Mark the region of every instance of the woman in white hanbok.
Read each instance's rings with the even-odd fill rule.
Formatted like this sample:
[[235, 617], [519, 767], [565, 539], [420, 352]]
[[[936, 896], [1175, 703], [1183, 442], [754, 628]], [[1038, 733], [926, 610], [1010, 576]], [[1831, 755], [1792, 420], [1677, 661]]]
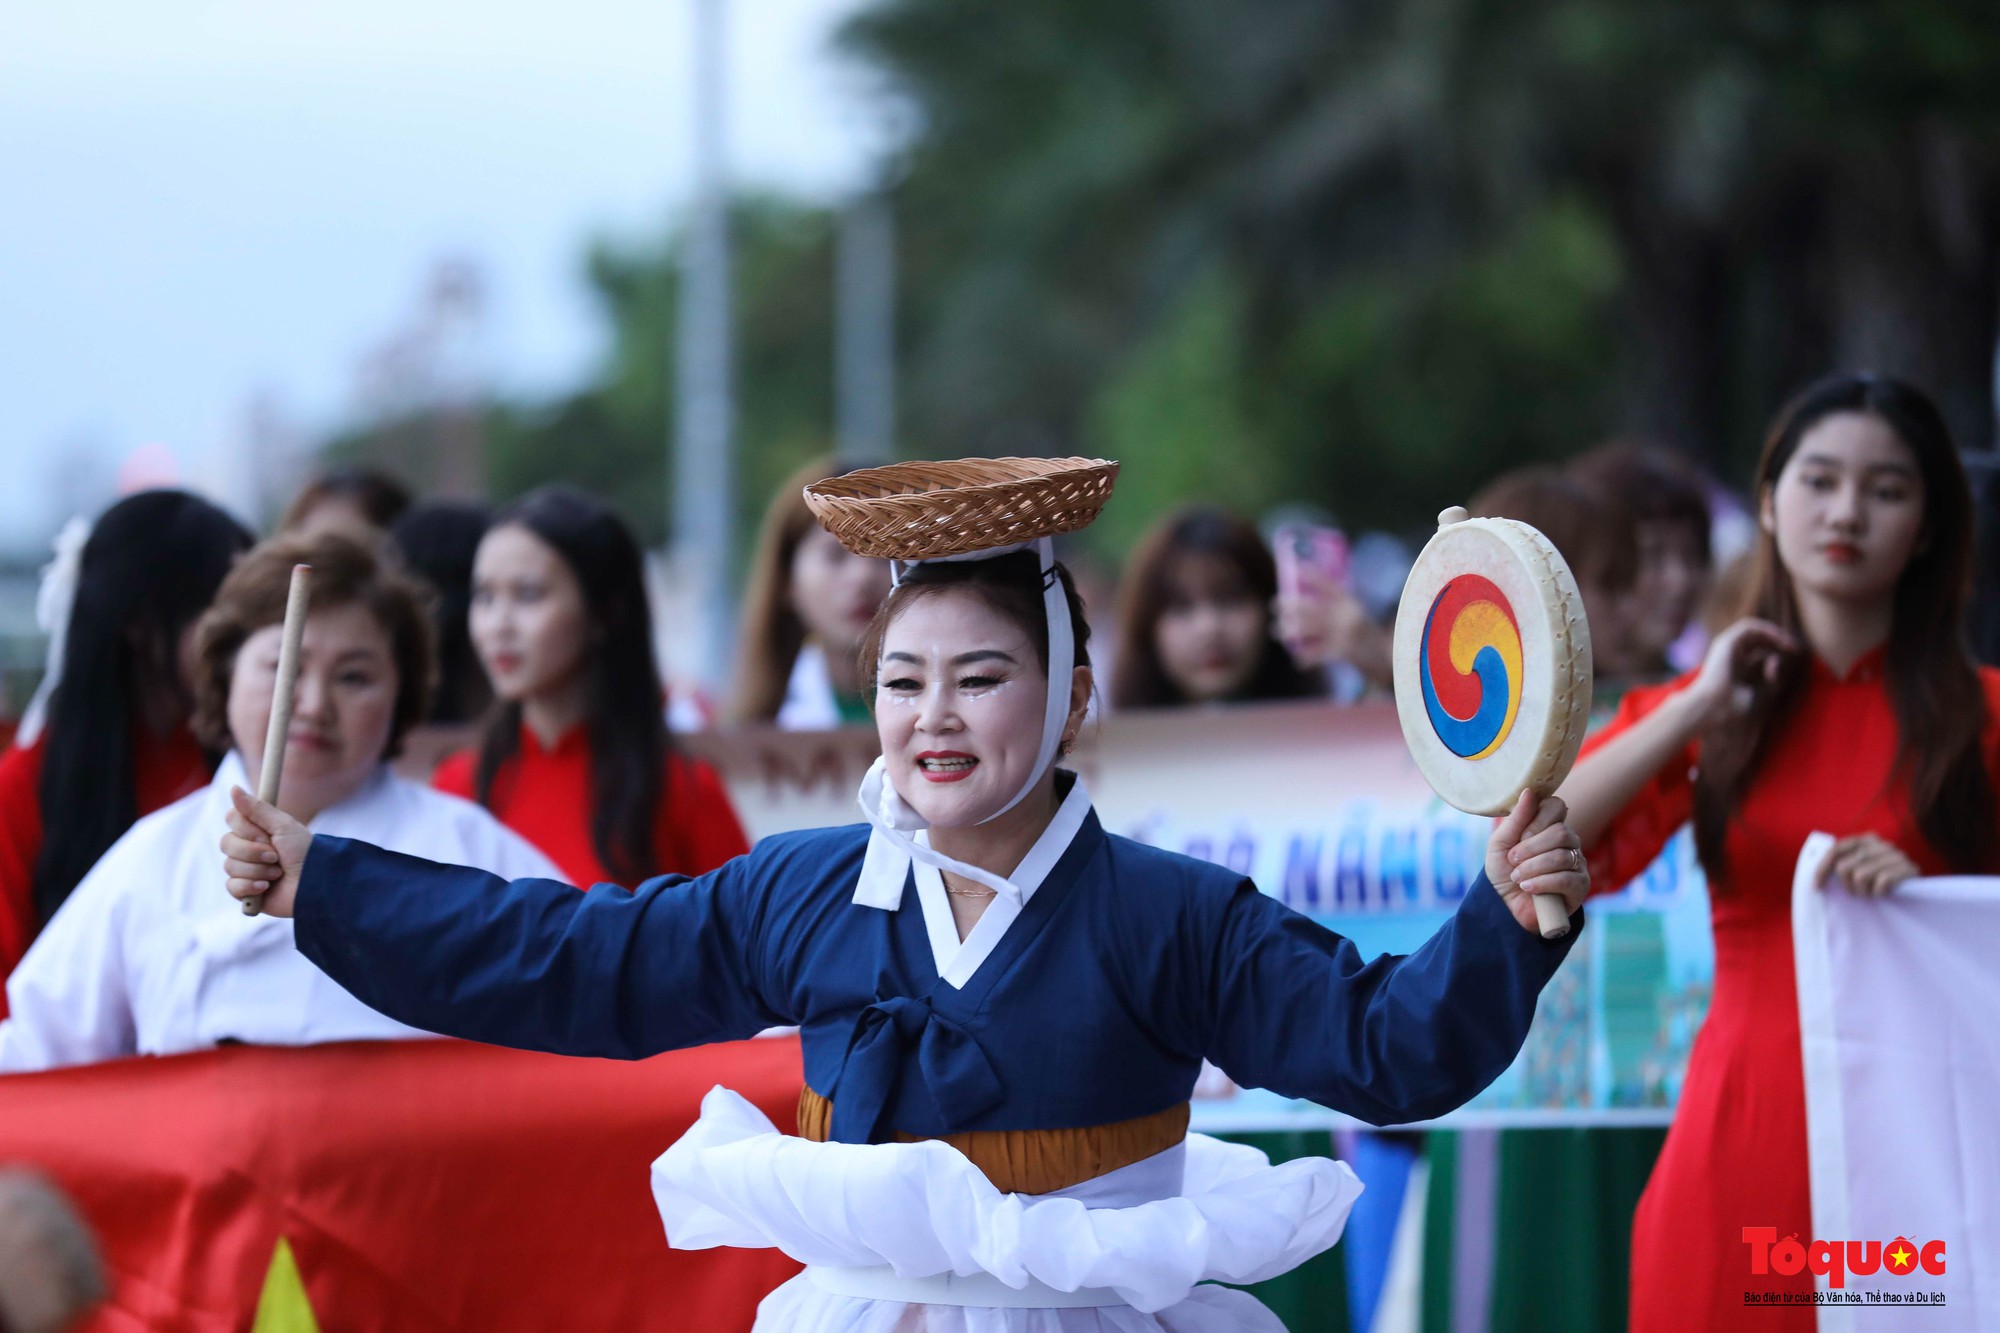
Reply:
[[477, 806], [395, 776], [388, 765], [405, 731], [422, 717], [433, 668], [432, 632], [421, 587], [356, 538], [328, 533], [271, 541], [249, 552], [224, 581], [196, 633], [197, 727], [211, 743], [232, 748], [209, 785], [137, 822], [85, 876], [7, 982], [11, 1016], [0, 1027], [0, 1071], [38, 1070], [142, 1054], [168, 1054], [235, 1042], [288, 1045], [426, 1035], [362, 1004], [295, 951], [291, 921], [244, 914], [213, 890], [219, 863], [214, 837], [233, 786], [250, 784], [261, 763], [290, 569], [298, 561], [314, 566], [314, 599], [305, 630], [280, 806], [310, 827], [430, 858], [477, 866], [507, 877], [557, 875], [548, 859]]

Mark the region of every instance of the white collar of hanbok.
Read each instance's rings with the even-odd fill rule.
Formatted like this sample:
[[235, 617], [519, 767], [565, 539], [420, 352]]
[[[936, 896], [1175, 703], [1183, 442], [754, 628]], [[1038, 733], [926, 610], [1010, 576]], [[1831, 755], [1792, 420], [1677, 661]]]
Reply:
[[[1091, 811], [1092, 802], [1080, 779], [1076, 779], [1048, 826], [1008, 878], [955, 860], [932, 849], [922, 821], [895, 840], [872, 835], [853, 899], [856, 904], [893, 912], [899, 909], [913, 859], [994, 888], [997, 894], [1016, 906], [1025, 904], [1068, 849]], [[880, 778], [880, 759], [864, 781], [863, 800], [868, 802], [871, 784], [880, 784], [874, 798], [881, 801], [880, 788], [893, 792]]]

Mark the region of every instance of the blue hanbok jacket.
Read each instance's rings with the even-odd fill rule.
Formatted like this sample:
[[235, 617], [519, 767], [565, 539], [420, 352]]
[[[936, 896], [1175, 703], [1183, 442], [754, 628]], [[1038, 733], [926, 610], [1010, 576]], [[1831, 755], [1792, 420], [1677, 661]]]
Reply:
[[328, 836], [314, 838], [296, 898], [297, 947], [361, 1000], [405, 1024], [465, 1039], [576, 1055], [631, 1058], [797, 1024], [809, 1086], [834, 1101], [833, 1138], [853, 1142], [976, 1131], [1089, 1127], [1154, 1114], [1187, 1100], [1205, 1056], [1240, 1084], [1311, 1100], [1380, 1125], [1435, 1117], [1464, 1103], [1506, 1069], [1525, 1039], [1538, 994], [1579, 936], [1582, 912], [1565, 938], [1548, 942], [1517, 924], [1482, 873], [1450, 920], [1415, 953], [1363, 961], [1354, 946], [1223, 868], [1105, 833], [1092, 812], [996, 946], [961, 988], [939, 979], [912, 876], [896, 912], [857, 904], [852, 897], [870, 831], [863, 825], [774, 836], [710, 874], [580, 891], [553, 880], [504, 880]]

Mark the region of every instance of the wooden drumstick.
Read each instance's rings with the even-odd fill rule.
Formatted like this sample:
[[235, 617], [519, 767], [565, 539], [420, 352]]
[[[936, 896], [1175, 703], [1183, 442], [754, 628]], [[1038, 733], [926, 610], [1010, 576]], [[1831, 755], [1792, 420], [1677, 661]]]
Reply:
[[[286, 604], [280, 652], [257, 792], [260, 800], [275, 805], [278, 799], [286, 744], [293, 711], [296, 678], [309, 598], [311, 567], [302, 563], [293, 566]], [[259, 915], [261, 896], [242, 900], [242, 910], [245, 916]]]

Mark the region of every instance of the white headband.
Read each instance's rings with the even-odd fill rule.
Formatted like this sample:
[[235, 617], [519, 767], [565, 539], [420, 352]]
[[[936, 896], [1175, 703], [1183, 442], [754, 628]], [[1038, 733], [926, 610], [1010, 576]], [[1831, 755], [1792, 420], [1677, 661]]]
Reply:
[[[858, 797], [864, 815], [873, 827], [854, 900], [862, 905], [897, 910], [912, 858], [988, 886], [1018, 902], [1019, 889], [1005, 878], [945, 856], [915, 841], [910, 834], [928, 827], [927, 821], [904, 801], [888, 779], [886, 758], [878, 758], [864, 776]], [[988, 559], [1032, 548], [1039, 558], [1048, 636], [1048, 689], [1041, 742], [1034, 767], [1020, 789], [1000, 808], [980, 822], [989, 822], [1016, 807], [1035, 787], [1059, 756], [1063, 730], [1067, 721], [1076, 647], [1065, 590], [1055, 567], [1052, 540], [1046, 538], [938, 559], [942, 562]], [[891, 562], [892, 581], [900, 586], [906, 570], [921, 562]]]

